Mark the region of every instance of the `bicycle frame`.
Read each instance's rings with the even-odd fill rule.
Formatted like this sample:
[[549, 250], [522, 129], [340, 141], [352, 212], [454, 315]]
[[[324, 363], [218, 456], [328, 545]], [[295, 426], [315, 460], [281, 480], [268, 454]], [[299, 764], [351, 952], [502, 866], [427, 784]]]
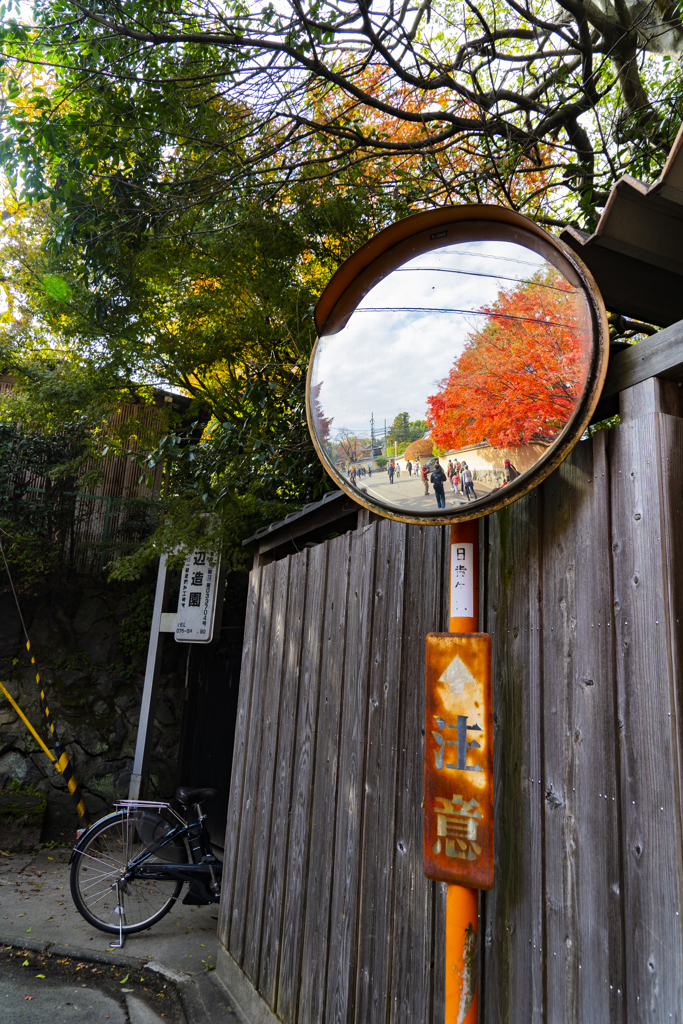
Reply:
[[[211, 852], [210, 837], [203, 815], [199, 814], [199, 821], [188, 824], [171, 808], [170, 804], [145, 801], [123, 801], [114, 805], [118, 810], [95, 823], [80, 835], [69, 860], [70, 865], [76, 855], [87, 843], [94, 830], [107, 820], [119, 816], [123, 810], [130, 819], [132, 810], [168, 810], [180, 823], [171, 828], [159, 842], [150, 846], [128, 863], [124, 878], [167, 880], [190, 883], [204, 904], [219, 903], [222, 863]], [[164, 862], [151, 864], [145, 863], [178, 838], [187, 838], [192, 863]]]

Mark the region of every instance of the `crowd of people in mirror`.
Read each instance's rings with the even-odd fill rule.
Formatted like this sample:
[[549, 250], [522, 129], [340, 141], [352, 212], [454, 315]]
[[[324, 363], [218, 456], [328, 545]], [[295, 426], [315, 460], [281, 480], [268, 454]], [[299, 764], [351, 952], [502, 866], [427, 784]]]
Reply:
[[[449, 483], [453, 494], [469, 502], [478, 500], [474, 485], [473, 474], [466, 461], [449, 460], [445, 472], [438, 458], [435, 457], [422, 464], [416, 459], [414, 463], [409, 459], [404, 466], [409, 478], [414, 477], [424, 485], [424, 494], [428, 496], [431, 483], [438, 508], [446, 508], [446, 487]], [[360, 486], [359, 480], [365, 476], [372, 477], [372, 466], [351, 466], [347, 472], [351, 485]], [[521, 475], [509, 459], [504, 459], [505, 480], [498, 486], [504, 486]], [[391, 485], [402, 476], [400, 464], [396, 461], [389, 461], [385, 468]]]
[[466, 461], [450, 460], [445, 471], [438, 460], [433, 460], [420, 470], [421, 478], [425, 488], [425, 494], [429, 494], [429, 483], [432, 484], [438, 508], [446, 508], [445, 486], [450, 485], [451, 490], [454, 495], [463, 495], [468, 501], [477, 500], [472, 473]]
[[352, 484], [357, 485], [360, 478], [367, 476], [372, 477], [372, 468], [369, 464], [368, 466], [352, 466], [348, 471], [349, 480]]

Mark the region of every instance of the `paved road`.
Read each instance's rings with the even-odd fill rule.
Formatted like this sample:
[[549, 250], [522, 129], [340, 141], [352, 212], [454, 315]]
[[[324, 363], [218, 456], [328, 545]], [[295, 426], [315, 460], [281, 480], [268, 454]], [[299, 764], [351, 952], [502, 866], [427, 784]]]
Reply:
[[[425, 495], [422, 481], [404, 471], [391, 485], [387, 472], [373, 472], [372, 477], [364, 476], [359, 478], [357, 486], [361, 489], [367, 489], [368, 495], [382, 501], [396, 505], [402, 509], [417, 512], [425, 510], [436, 510], [437, 506], [433, 486], [429, 484], [429, 494]], [[448, 481], [444, 487], [446, 499], [446, 509], [469, 504], [466, 497], [458, 493], [453, 492]], [[477, 498], [484, 497], [493, 489], [492, 485], [476, 481], [474, 486]]]
[[[123, 951], [110, 951], [108, 935], [90, 927], [76, 912], [69, 893], [68, 849], [42, 849], [35, 855], [0, 855], [0, 940], [7, 941], [9, 949], [0, 945], [0, 1024], [73, 1024], [81, 1019], [85, 1024], [220, 1024], [246, 1024], [235, 998], [217, 980], [217, 905], [195, 908], [177, 903], [171, 913], [151, 928], [126, 939]], [[73, 962], [81, 962], [75, 982]]]
[[178, 1000], [158, 976], [133, 974], [129, 969], [107, 967], [29, 952], [3, 949], [0, 953], [0, 1024], [79, 1024], [180, 1024], [185, 1018]]
[[[70, 849], [43, 849], [34, 857], [13, 854], [10, 858], [0, 855], [0, 937], [30, 937], [82, 949], [107, 951], [112, 937], [87, 924], [76, 911], [70, 896], [68, 860]], [[206, 963], [215, 965], [218, 945], [216, 932], [218, 905], [198, 907], [184, 906], [179, 900], [171, 912], [152, 928], [126, 938], [122, 953], [132, 957], [148, 958], [165, 963], [193, 976], [206, 970]]]
[[[125, 1008], [118, 1000], [92, 988], [76, 989], [51, 979], [33, 980], [9, 977], [4, 973], [0, 983], [0, 1023], [5, 1024], [73, 1024], [80, 1021], [86, 1024], [129, 1024]], [[163, 1022], [156, 1014], [151, 1019]]]

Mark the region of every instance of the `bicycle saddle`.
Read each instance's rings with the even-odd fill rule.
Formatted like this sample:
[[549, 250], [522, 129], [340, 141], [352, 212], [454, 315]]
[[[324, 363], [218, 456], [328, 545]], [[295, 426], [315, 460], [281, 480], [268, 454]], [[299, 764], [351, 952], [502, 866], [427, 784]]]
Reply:
[[176, 793], [176, 799], [186, 807], [193, 804], [215, 797], [217, 794], [217, 790], [210, 788], [198, 788], [180, 787]]

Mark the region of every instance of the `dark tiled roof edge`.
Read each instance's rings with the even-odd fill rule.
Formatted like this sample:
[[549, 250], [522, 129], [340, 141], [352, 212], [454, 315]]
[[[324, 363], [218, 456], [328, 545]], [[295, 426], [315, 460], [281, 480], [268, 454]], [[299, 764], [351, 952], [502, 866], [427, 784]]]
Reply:
[[286, 516], [284, 520], [278, 521], [270, 524], [257, 531], [253, 535], [242, 542], [243, 546], [249, 545], [261, 539], [265, 536], [275, 531], [283, 526], [311, 513], [327, 504], [328, 504], [346, 496], [342, 490], [335, 490], [337, 491], [328, 492], [320, 501], [308, 504], [298, 511], [293, 512]]

